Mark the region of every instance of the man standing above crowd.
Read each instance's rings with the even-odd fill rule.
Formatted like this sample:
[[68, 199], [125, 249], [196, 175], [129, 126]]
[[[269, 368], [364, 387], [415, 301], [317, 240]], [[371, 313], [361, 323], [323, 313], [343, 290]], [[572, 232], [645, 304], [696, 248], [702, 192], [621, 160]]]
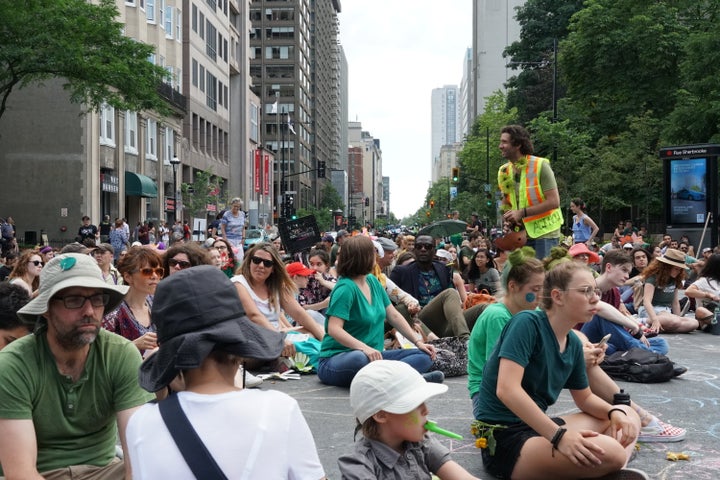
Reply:
[[532, 143], [527, 130], [520, 125], [508, 125], [501, 130], [500, 148], [502, 155], [509, 162], [500, 167], [498, 174], [498, 181], [500, 189], [503, 194], [502, 208], [504, 212], [503, 219], [515, 227], [525, 228], [528, 239], [527, 245], [535, 249], [537, 258], [543, 258], [549, 255], [551, 247], [558, 246], [563, 217], [559, 207], [560, 203], [556, 180], [548, 159], [534, 156]]
[[10, 479], [63, 479], [76, 478], [106, 480], [131, 478], [129, 463], [125, 464], [114, 455], [118, 436], [126, 452], [125, 428], [132, 412], [154, 397], [138, 387], [138, 374], [141, 358], [133, 344], [121, 337], [100, 328], [103, 315], [116, 307], [128, 288], [104, 283], [98, 265], [90, 256], [81, 254], [63, 254], [52, 259], [42, 270], [38, 296], [18, 311], [18, 316], [30, 325], [39, 320], [41, 326], [34, 334], [18, 339], [0, 352], [0, 475]]
[[435, 244], [433, 238], [427, 235], [419, 235], [415, 241], [414, 250], [416, 261], [403, 266], [395, 266], [390, 274], [390, 278], [399, 288], [408, 293], [418, 300], [421, 307], [419, 318], [429, 329], [439, 337], [445, 337], [454, 336], [468, 339], [470, 332], [462, 308], [459, 294], [453, 286], [452, 271], [442, 263], [434, 261], [435, 251]]

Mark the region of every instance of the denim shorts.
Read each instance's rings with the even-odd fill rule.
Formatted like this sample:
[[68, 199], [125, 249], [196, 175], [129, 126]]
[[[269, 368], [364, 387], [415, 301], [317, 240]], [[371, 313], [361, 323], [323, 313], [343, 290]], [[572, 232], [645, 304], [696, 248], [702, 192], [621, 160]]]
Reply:
[[[494, 435], [496, 442], [496, 449], [494, 455], [490, 455], [488, 448], [482, 449], [482, 457], [484, 466], [487, 471], [499, 479], [510, 479], [515, 466], [525, 442], [531, 438], [541, 436], [525, 423], [521, 422], [508, 425], [507, 428], [499, 429], [495, 430]], [[559, 426], [565, 425], [566, 421], [559, 417], [550, 418]]]

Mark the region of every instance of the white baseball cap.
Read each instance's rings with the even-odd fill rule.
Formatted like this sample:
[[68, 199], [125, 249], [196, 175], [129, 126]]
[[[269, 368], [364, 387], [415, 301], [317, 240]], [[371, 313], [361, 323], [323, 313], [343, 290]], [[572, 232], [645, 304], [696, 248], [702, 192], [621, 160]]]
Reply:
[[371, 362], [360, 370], [353, 379], [350, 388], [350, 401], [355, 417], [362, 423], [381, 410], [391, 413], [399, 414], [408, 413], [432, 397], [445, 393], [448, 389], [447, 385], [427, 382], [416, 370], [407, 363], [391, 360], [378, 360]]

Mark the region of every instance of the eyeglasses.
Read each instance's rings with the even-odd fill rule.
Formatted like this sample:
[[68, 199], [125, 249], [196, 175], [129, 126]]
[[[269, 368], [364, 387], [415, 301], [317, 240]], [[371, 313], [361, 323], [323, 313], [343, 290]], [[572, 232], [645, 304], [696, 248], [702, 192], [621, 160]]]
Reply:
[[164, 268], [160, 267], [156, 267], [152, 268], [150, 267], [146, 267], [138, 270], [135, 272], [139, 272], [142, 275], [146, 277], [150, 277], [154, 274], [159, 277], [163, 277], [163, 276], [165, 272]]
[[253, 256], [251, 259], [252, 263], [256, 265], [263, 264], [265, 268], [270, 268], [274, 265], [274, 261], [272, 260], [263, 259], [263, 258], [257, 256]]
[[434, 249], [434, 245], [430, 244], [422, 243], [415, 243], [414, 248], [418, 250], [430, 250]]
[[63, 297], [55, 297], [52, 299], [62, 301], [66, 309], [79, 309], [84, 306], [85, 302], [89, 300], [92, 307], [102, 307], [107, 305], [110, 298], [110, 294], [95, 294], [90, 296], [74, 295], [67, 295]]
[[584, 286], [586, 287], [570, 288], [567, 290], [574, 290], [580, 292], [585, 295], [585, 296], [589, 301], [595, 296], [602, 297], [602, 292], [599, 288], [591, 286]]
[[221, 250], [223, 250], [227, 251], [228, 250], [227, 245], [221, 242], [219, 242], [214, 245], [216, 249]]
[[169, 259], [168, 263], [170, 267], [180, 266], [180, 269], [185, 269], [191, 267], [192, 265], [189, 261], [172, 259]]
[[43, 266], [44, 263], [40, 260], [35, 260], [27, 262], [33, 264], [37, 267], [42, 266]]

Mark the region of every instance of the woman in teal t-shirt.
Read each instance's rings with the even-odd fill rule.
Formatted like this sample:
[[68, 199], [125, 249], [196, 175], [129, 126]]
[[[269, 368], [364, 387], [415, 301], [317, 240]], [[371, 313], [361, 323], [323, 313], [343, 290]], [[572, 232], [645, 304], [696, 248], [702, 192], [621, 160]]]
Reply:
[[486, 361], [496, 344], [501, 332], [512, 316], [523, 310], [532, 310], [537, 307], [542, 291], [545, 274], [543, 263], [535, 257], [535, 252], [530, 246], [512, 251], [508, 258], [500, 282], [505, 295], [500, 302], [487, 306], [477, 320], [473, 328], [468, 345], [468, 387], [474, 406], [476, 401]]
[[319, 381], [329, 385], [348, 387], [357, 372], [371, 361], [385, 359], [402, 361], [409, 364], [419, 372], [424, 374], [430, 368], [435, 352], [433, 346], [423, 343], [419, 340], [415, 341], [416, 348], [383, 351], [385, 319], [410, 341], [415, 340], [415, 333], [392, 305], [380, 282], [371, 273], [375, 263], [375, 248], [369, 237], [357, 236], [346, 239], [338, 256], [337, 271], [340, 278], [332, 292], [326, 313], [325, 336], [322, 341], [318, 370]]
[[[547, 273], [544, 282], [540, 310], [521, 312], [513, 317], [502, 332], [497, 344], [486, 364], [475, 410], [476, 418], [485, 423], [504, 426], [495, 430], [496, 447], [492, 453], [486, 448], [482, 453], [484, 466], [488, 472], [499, 478], [533, 478], [541, 471], [546, 478], [597, 478], [621, 470], [633, 452], [640, 427], [640, 419], [632, 407], [624, 405], [610, 405], [590, 391], [586, 374], [582, 342], [571, 331], [575, 324], [588, 322], [597, 311], [599, 293], [592, 275], [585, 265], [565, 261]], [[546, 414], [547, 408], [556, 402], [561, 390], [568, 388], [580, 412], [552, 418]]]

